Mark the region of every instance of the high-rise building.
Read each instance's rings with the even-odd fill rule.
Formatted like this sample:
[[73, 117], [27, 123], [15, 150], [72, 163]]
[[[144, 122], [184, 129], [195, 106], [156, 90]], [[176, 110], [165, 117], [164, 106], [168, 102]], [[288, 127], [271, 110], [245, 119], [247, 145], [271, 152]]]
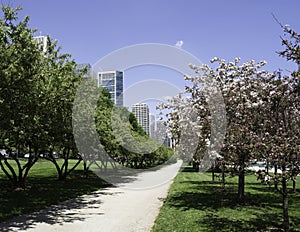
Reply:
[[137, 103], [133, 105], [132, 106], [132, 112], [135, 116], [139, 125], [143, 128], [148, 135], [150, 134], [149, 121], [149, 108], [147, 104], [145, 103]]
[[104, 87], [109, 91], [111, 96], [111, 100], [117, 105], [115, 106], [123, 107], [123, 72], [119, 71], [105, 71], [103, 72], [99, 72], [97, 77], [98, 87], [102, 86], [103, 87]]
[[47, 49], [47, 36], [37, 36], [32, 39], [35, 39], [33, 40], [37, 42], [40, 47], [41, 50], [45, 53]]

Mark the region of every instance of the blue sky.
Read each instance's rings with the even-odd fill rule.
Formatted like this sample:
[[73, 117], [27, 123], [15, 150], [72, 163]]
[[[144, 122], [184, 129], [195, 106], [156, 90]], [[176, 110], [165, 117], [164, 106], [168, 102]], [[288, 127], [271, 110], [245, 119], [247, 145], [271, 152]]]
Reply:
[[[9, 3], [13, 6], [21, 5], [24, 9], [20, 14], [21, 19], [26, 15], [30, 15], [30, 26], [39, 30], [38, 34], [48, 35], [59, 40], [59, 44], [63, 47], [63, 52], [70, 53], [78, 63], [88, 63], [93, 64], [106, 55], [115, 50], [131, 45], [145, 43], [157, 43], [173, 45], [178, 41], [183, 41], [182, 48], [195, 56], [204, 63], [209, 63], [210, 59], [216, 56], [230, 61], [237, 57], [242, 57], [242, 62], [253, 59], [257, 61], [265, 60], [269, 63], [265, 68], [271, 71], [279, 68], [292, 70], [296, 68], [294, 64], [279, 57], [275, 52], [282, 49], [280, 38], [282, 31], [280, 27], [271, 16], [272, 12], [283, 24], [287, 24], [300, 33], [300, 0], [264, 0], [253, 0], [249, 1], [243, 0], [172, 0], [75, 0], [18, 0], [12, 1], [2, 0], [2, 3]], [[143, 70], [139, 69], [128, 71], [125, 87], [131, 85], [136, 81], [149, 78], [163, 79], [163, 76], [168, 76], [164, 69], [161, 76], [159, 70]], [[174, 84], [183, 85], [180, 81], [177, 76], [174, 80]], [[175, 75], [172, 71], [168, 75]]]

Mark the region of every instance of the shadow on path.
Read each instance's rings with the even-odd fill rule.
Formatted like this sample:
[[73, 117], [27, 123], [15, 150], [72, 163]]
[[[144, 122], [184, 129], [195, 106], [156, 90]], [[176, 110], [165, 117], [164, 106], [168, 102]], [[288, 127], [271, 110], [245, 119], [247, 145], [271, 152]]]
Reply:
[[[3, 232], [9, 232], [29, 229], [34, 228], [36, 224], [41, 223], [45, 223], [50, 225], [57, 224], [63, 225], [65, 223], [71, 223], [77, 221], [83, 221], [87, 218], [94, 215], [103, 215], [99, 211], [100, 205], [103, 203], [99, 200], [101, 195], [109, 195], [118, 194], [118, 192], [112, 193], [108, 192], [104, 190], [100, 190], [92, 194], [83, 196], [63, 202], [59, 205], [55, 205], [47, 209], [42, 210], [38, 212], [33, 213], [29, 215], [23, 215], [10, 220], [6, 222], [0, 224], [0, 230]], [[86, 209], [84, 214], [81, 213], [81, 209]]]

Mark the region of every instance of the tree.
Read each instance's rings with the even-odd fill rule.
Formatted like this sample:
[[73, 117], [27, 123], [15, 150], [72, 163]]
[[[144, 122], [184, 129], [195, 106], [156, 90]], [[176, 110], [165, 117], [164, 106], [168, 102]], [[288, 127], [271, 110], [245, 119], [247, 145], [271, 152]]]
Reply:
[[255, 119], [257, 110], [263, 103], [262, 98], [259, 92], [261, 81], [272, 75], [266, 71], [262, 71], [258, 70], [267, 63], [263, 61], [257, 64], [253, 61], [247, 62], [239, 66], [239, 59], [235, 59], [235, 61], [227, 63], [223, 60], [215, 58], [211, 62], [217, 62], [218, 66], [214, 70], [205, 68], [203, 73], [208, 73], [208, 75], [219, 83], [219, 87], [222, 93], [226, 107], [227, 127], [225, 140], [221, 150], [221, 156], [226, 163], [233, 167], [234, 172], [237, 171], [238, 179], [238, 201], [242, 203], [245, 199], [245, 194], [244, 190], [245, 182], [245, 170], [250, 160], [256, 157], [256, 154], [253, 147], [256, 141], [256, 132], [258, 125]]
[[[285, 48], [283, 51], [278, 52], [279, 55], [285, 58], [289, 61], [290, 60], [296, 63], [298, 67], [298, 70], [291, 73], [291, 75], [298, 83], [296, 87], [296, 88], [300, 94], [300, 35], [295, 31], [287, 25], [284, 26], [277, 20], [284, 32], [284, 34], [282, 38], [281, 36], [282, 44]], [[296, 191], [296, 178], [293, 178], [293, 190]]]
[[[3, 16], [0, 20], [0, 48], [1, 64], [0, 73], [1, 77], [0, 82], [0, 104], [1, 110], [0, 115], [1, 121], [0, 125], [1, 129], [1, 146], [8, 150], [17, 167], [17, 171], [13, 168], [12, 164], [7, 157], [0, 155], [0, 162], [1, 168], [6, 175], [12, 182], [15, 187], [25, 187], [25, 181], [29, 171], [34, 164], [38, 159], [40, 148], [38, 145], [44, 133], [39, 127], [38, 106], [41, 103], [38, 97], [39, 93], [36, 83], [39, 82], [39, 75], [42, 64], [41, 59], [42, 55], [37, 45], [33, 40], [33, 30], [28, 27], [29, 16], [22, 21], [18, 21], [17, 13], [21, 8], [13, 9], [7, 6], [2, 6]], [[21, 163], [18, 157], [25, 148], [28, 151], [30, 156], [25, 164]]]
[[[85, 70], [78, 72], [76, 63], [71, 58], [71, 54], [60, 54], [60, 48], [57, 48], [57, 42], [53, 42], [48, 36], [47, 49], [43, 57], [43, 68], [40, 74], [43, 81], [41, 82], [39, 87], [41, 91], [39, 98], [43, 100], [43, 101], [39, 108], [41, 111], [41, 124], [44, 130], [47, 131], [47, 135], [45, 136], [47, 147], [44, 152], [48, 154], [44, 157], [53, 163], [58, 173], [58, 179], [64, 179], [78, 166], [82, 159], [78, 154], [74, 139], [72, 127], [72, 118], [73, 102], [75, 98], [76, 90], [81, 82]], [[61, 167], [54, 156], [54, 151], [60, 154], [63, 159]], [[71, 157], [78, 159], [74, 166], [70, 168], [68, 162]]]
[[[1, 110], [0, 115], [1, 121], [0, 125], [1, 129], [1, 144], [6, 150], [10, 151], [10, 158], [0, 155], [0, 164], [3, 171], [12, 182], [15, 187], [25, 187], [25, 181], [30, 169], [37, 161], [41, 155], [53, 162], [59, 174], [59, 179], [63, 179], [81, 162], [80, 158], [74, 167], [68, 169], [68, 158], [77, 154], [76, 148], [72, 132], [72, 123], [71, 119], [73, 102], [77, 87], [82, 79], [83, 73], [76, 73], [76, 63], [70, 59], [70, 55], [66, 54], [60, 54], [60, 48], [57, 48], [57, 43], [48, 38], [46, 51], [42, 51], [39, 44], [33, 38], [34, 30], [28, 27], [29, 16], [22, 21], [18, 21], [18, 12], [21, 8], [13, 9], [7, 6], [1, 6], [4, 14], [0, 21], [0, 41], [1, 57], [0, 102]], [[65, 160], [60, 168], [53, 154], [54, 151], [60, 152]], [[29, 159], [24, 163], [20, 161], [19, 157], [22, 152], [29, 152]], [[14, 160], [17, 168], [15, 170], [10, 159]]]
[[275, 166], [275, 172], [273, 173], [267, 171], [259, 173], [259, 178], [264, 182], [274, 186], [277, 191], [282, 195], [283, 203], [283, 225], [285, 230], [288, 231], [289, 227], [288, 204], [288, 192], [287, 185], [288, 181], [295, 179], [300, 172], [299, 159], [298, 161], [299, 145], [299, 136], [300, 128], [299, 113], [300, 111], [299, 94], [297, 90], [297, 83], [294, 78], [277, 76], [275, 76], [267, 80], [268, 88], [265, 88], [264, 99], [264, 103], [258, 111], [262, 125], [264, 126], [259, 129], [258, 138], [258, 149], [260, 152], [261, 157], [266, 159], [269, 166]]
[[[255, 142], [255, 132], [257, 124], [254, 118], [256, 109], [262, 104], [262, 100], [256, 92], [260, 84], [260, 80], [269, 76], [268, 72], [259, 70], [266, 62], [261, 62], [256, 65], [253, 60], [238, 66], [240, 59], [236, 58], [234, 62], [228, 62], [214, 57], [210, 62], [219, 64], [215, 68], [211, 68], [207, 65], [203, 65], [199, 67], [191, 66], [195, 72], [196, 76], [187, 76], [184, 78], [192, 83], [186, 86], [185, 97], [175, 98], [168, 107], [174, 109], [169, 120], [169, 124], [176, 133], [180, 135], [179, 122], [181, 119], [181, 127], [190, 126], [186, 123], [182, 123], [180, 114], [184, 113], [189, 108], [196, 110], [197, 114], [197, 122], [191, 130], [196, 130], [198, 141], [197, 149], [194, 156], [202, 161], [205, 151], [211, 153], [210, 166], [216, 158], [221, 158], [224, 166], [225, 163], [233, 168], [233, 173], [238, 175], [238, 192], [237, 196], [238, 202], [243, 203], [245, 199], [245, 194], [244, 190], [245, 182], [245, 170], [250, 160], [255, 157], [253, 146]], [[215, 115], [222, 106], [221, 102], [216, 101], [213, 97], [215, 93], [214, 86], [217, 86], [223, 97], [226, 109], [226, 118], [223, 118], [221, 113], [218, 118], [213, 120], [213, 115]], [[212, 131], [217, 131], [221, 135], [222, 131], [219, 127], [218, 121], [227, 121], [226, 135], [224, 143], [220, 144], [221, 141], [217, 139], [218, 135], [211, 139]], [[218, 147], [222, 148], [216, 153]], [[179, 140], [183, 140], [179, 135]]]
[[299, 112], [300, 108], [299, 95], [299, 62], [300, 58], [299, 41], [299, 35], [287, 26], [283, 26], [280, 24], [284, 30], [285, 36], [290, 35], [289, 39], [282, 38], [282, 43], [286, 49], [278, 54], [284, 57], [288, 60], [294, 61], [298, 66], [298, 71], [291, 72], [291, 76], [283, 76], [280, 71], [274, 73], [274, 75], [262, 83], [262, 87], [264, 99], [264, 103], [258, 111], [260, 124], [264, 125], [258, 131], [258, 138], [257, 149], [262, 158], [266, 159], [268, 166], [274, 166], [274, 173], [267, 171], [258, 173], [258, 177], [262, 182], [273, 186], [282, 195], [283, 221], [283, 227], [285, 231], [289, 231], [289, 223], [288, 200], [289, 192], [287, 188], [288, 182], [292, 180], [294, 192], [296, 188], [296, 180], [297, 176], [300, 172], [299, 157], [299, 135], [300, 129]]

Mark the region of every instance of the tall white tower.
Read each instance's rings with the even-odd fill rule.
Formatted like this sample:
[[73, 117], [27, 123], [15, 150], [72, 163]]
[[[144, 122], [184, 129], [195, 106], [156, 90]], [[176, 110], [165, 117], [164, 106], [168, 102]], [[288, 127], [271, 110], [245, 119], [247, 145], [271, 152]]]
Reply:
[[133, 105], [132, 106], [132, 112], [135, 116], [137, 120], [139, 125], [143, 128], [148, 135], [150, 134], [149, 121], [149, 108], [147, 104], [145, 103], [137, 103]]
[[45, 53], [47, 49], [47, 36], [37, 36], [32, 39], [35, 39], [33, 40], [37, 42], [43, 52]]

